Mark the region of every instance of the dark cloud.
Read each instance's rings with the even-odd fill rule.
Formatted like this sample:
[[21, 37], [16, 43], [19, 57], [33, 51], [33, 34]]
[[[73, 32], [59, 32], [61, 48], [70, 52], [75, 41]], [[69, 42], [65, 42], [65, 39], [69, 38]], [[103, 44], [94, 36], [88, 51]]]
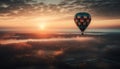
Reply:
[[[13, 14], [17, 13], [22, 10], [26, 10], [25, 9], [24, 7], [30, 6], [28, 4], [26, 4], [32, 0], [0, 0], [0, 11], [1, 15], [15, 15]], [[15, 11], [16, 11], [16, 12], [15, 13]]]
[[41, 2], [39, 3], [32, 0], [0, 0], [0, 15], [17, 15], [28, 14], [32, 15], [32, 14], [34, 15], [35, 13], [39, 13], [39, 15], [42, 14], [47, 14], [47, 13], [51, 14], [55, 14], [59, 13], [63, 14], [64, 13], [69, 13], [67, 14], [71, 13], [74, 14], [74, 13], [82, 11], [89, 12], [95, 15], [99, 16], [114, 17], [119, 17], [120, 13], [119, 15], [120, 9], [120, 4], [119, 0], [105, 0], [107, 1], [103, 0], [65, 0], [61, 2], [58, 4], [47, 4], [43, 2]]
[[107, 1], [107, 0], [106, 1], [100, 0], [95, 0], [97, 1], [93, 2], [91, 6], [89, 7], [94, 10], [97, 15], [99, 14], [100, 15], [111, 17], [118, 17], [120, 14], [119, 15], [120, 10], [119, 6], [120, 7], [119, 3], [120, 5], [120, 2], [117, 0], [111, 0]]
[[[82, 37], [82, 38], [92, 37], [96, 39], [94, 40], [81, 41], [79, 40], [63, 41], [47, 41], [43, 42], [39, 41], [33, 41], [14, 43], [0, 44], [0, 68], [2, 69], [6, 69], [7, 68], [1, 68], [2, 67], [8, 67], [7, 69], [9, 68], [16, 67], [12, 69], [20, 69], [18, 68], [28, 69], [32, 68], [34, 69], [38, 68], [47, 67], [42, 69], [50, 69], [51, 67], [55, 69], [93, 69], [119, 69], [120, 67], [120, 55], [120, 49], [119, 45], [120, 45], [119, 41], [120, 39], [118, 38], [120, 35], [113, 33], [115, 34], [110, 33], [112, 34], [98, 35], [87, 35]], [[26, 39], [30, 39], [34, 37], [36, 37], [36, 35], [32, 35], [31, 37], [27, 38], [25, 37], [30, 35], [31, 34], [20, 33], [9, 33], [7, 32], [3, 34], [3, 36], [7, 34], [11, 36], [17, 35], [22, 36], [21, 39]], [[57, 37], [68, 38], [68, 35], [70, 38], [75, 37], [76, 37], [77, 40], [80, 36], [80, 40], [81, 39], [81, 36], [78, 34], [69, 34], [58, 35], [57, 33]], [[16, 41], [19, 40], [21, 40], [20, 39], [16, 39]], [[2, 32], [0, 35], [1, 36], [2, 36]], [[38, 39], [38, 38], [39, 37], [35, 38]], [[14, 38], [9, 38], [12, 39]], [[55, 36], [54, 37], [55, 39]], [[118, 68], [115, 68], [116, 67]]]
[[[118, 0], [73, 0], [75, 1], [71, 0], [65, 0], [63, 3], [63, 5], [68, 4], [66, 5], [71, 5], [77, 7], [77, 9], [76, 7], [77, 11], [87, 11], [88, 10], [90, 12], [95, 14], [96, 15], [102, 16], [113, 17], [118, 17], [119, 14], [120, 16], [119, 11], [120, 13], [120, 7], [119, 9], [120, 5], [120, 1]], [[70, 6], [69, 8], [71, 8]]]

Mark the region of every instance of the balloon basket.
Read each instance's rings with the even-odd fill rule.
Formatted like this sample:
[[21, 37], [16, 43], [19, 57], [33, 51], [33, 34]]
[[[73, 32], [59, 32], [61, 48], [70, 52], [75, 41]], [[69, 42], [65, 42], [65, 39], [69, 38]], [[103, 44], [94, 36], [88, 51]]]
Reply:
[[84, 32], [82, 32], [81, 35], [84, 35]]

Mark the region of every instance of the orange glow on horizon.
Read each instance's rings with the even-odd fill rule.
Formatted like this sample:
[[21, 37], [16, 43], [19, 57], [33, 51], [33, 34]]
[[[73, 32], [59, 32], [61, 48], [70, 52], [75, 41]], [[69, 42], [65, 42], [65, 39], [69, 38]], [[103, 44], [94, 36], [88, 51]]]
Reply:
[[[41, 33], [48, 32], [51, 30], [54, 32], [55, 31], [59, 29], [59, 30], [70, 29], [78, 29], [74, 22], [74, 16], [72, 15], [64, 15], [66, 16], [60, 15], [53, 15], [43, 16], [39, 16], [35, 15], [37, 16], [20, 16], [17, 18], [13, 16], [9, 16], [8, 18], [8, 16], [2, 17], [0, 17], [0, 27], [9, 27], [7, 28], [11, 27], [15, 27], [16, 29], [18, 28], [24, 31], [23, 27], [24, 28], [25, 28], [30, 31], [33, 30], [31, 31], [37, 30], [41, 32]], [[93, 17], [91, 22], [89, 26], [87, 27], [90, 28], [119, 28], [120, 26], [120, 19], [111, 19], [113, 20], [107, 19], [103, 20], [103, 19]]]

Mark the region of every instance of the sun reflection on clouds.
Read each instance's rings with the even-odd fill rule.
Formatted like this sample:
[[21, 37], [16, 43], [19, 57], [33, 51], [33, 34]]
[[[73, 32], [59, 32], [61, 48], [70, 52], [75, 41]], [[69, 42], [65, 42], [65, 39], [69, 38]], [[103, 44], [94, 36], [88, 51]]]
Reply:
[[86, 41], [95, 40], [95, 38], [91, 37], [81, 37], [77, 36], [75, 39], [75, 40], [82, 41]]
[[14, 43], [27, 42], [32, 42], [30, 41], [35, 42], [43, 42], [52, 41], [56, 42], [61, 41], [78, 41], [82, 42], [87, 41], [96, 41], [96, 38], [92, 37], [87, 37], [78, 36], [69, 38], [60, 37], [54, 38], [56, 37], [52, 38], [48, 39], [49, 38], [39, 39], [26, 39], [22, 40], [24, 39], [14, 40], [15, 39], [7, 40], [0, 40], [1, 42], [1, 44], [9, 44]]
[[36, 55], [42, 57], [51, 56], [58, 56], [63, 54], [63, 50], [38, 50], [36, 54], [38, 54]]
[[43, 56], [46, 54], [44, 50], [40, 50], [36, 53], [38, 54], [36, 55]]
[[53, 55], [54, 54], [56, 56], [63, 54], [63, 50], [57, 50], [59, 51], [54, 51]]

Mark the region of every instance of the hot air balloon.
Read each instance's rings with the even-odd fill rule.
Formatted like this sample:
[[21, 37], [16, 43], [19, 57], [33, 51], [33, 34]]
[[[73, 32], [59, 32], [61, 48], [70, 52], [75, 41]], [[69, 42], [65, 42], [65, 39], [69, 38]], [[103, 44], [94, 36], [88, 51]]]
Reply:
[[91, 21], [91, 15], [89, 13], [85, 12], [79, 12], [78, 14], [77, 12], [74, 18], [74, 20], [76, 24], [81, 31], [81, 34], [84, 35], [84, 32], [86, 28], [87, 28]]

